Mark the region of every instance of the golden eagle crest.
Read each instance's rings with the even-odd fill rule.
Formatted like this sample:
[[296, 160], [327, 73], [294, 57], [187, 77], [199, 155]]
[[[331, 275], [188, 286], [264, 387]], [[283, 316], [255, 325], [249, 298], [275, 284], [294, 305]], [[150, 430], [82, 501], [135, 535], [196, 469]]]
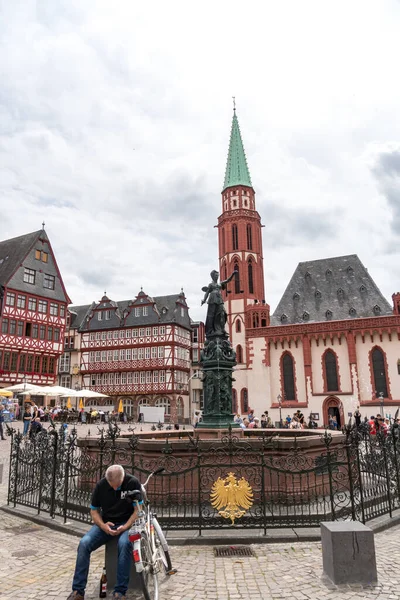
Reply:
[[229, 472], [225, 479], [218, 478], [214, 483], [211, 489], [210, 499], [213, 507], [218, 510], [219, 513], [223, 518], [230, 519], [233, 525], [235, 520], [243, 516], [246, 512], [253, 504], [253, 491], [247, 480], [243, 478], [237, 480], [234, 473]]

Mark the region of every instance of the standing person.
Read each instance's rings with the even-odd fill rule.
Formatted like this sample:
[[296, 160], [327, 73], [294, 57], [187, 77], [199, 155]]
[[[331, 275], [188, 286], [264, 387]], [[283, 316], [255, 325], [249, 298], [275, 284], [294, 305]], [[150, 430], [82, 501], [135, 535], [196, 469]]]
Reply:
[[361, 413], [359, 409], [360, 408], [358, 405], [353, 415], [355, 420], [355, 424], [357, 428], [358, 427], [361, 425]]
[[28, 434], [29, 429], [32, 418], [30, 407], [26, 404], [25, 405], [23, 416], [23, 435], [25, 438]]
[[132, 545], [129, 539], [129, 530], [137, 517], [137, 510], [130, 499], [126, 497], [128, 491], [141, 490], [140, 481], [135, 477], [126, 473], [121, 465], [112, 465], [107, 470], [104, 478], [98, 482], [93, 493], [90, 507], [92, 520], [94, 524], [81, 540], [78, 547], [76, 564], [72, 587], [72, 591], [67, 600], [83, 600], [87, 583], [91, 552], [104, 545], [114, 537], [118, 537], [118, 562], [116, 583], [112, 597], [114, 600], [125, 597], [129, 582], [129, 578], [132, 560]]
[[2, 404], [0, 404], [0, 436], [1, 440], [5, 440], [3, 429], [4, 417], [3, 410], [4, 412], [4, 405]]

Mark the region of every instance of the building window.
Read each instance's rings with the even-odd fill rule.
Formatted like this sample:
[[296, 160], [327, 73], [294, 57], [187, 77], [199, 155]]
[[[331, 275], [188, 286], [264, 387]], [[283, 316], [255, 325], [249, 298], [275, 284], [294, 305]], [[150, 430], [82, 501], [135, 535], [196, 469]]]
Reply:
[[6, 305], [10, 306], [14, 306], [15, 304], [15, 294], [13, 293], [7, 292], [6, 297]]
[[58, 316], [58, 304], [56, 303], [51, 302], [50, 305], [50, 315], [54, 316]]
[[60, 317], [64, 318], [65, 316], [65, 307], [64, 305], [60, 305]]
[[114, 331], [113, 334], [113, 339], [118, 339], [119, 335], [119, 332], [118, 331]]
[[222, 254], [225, 254], [226, 250], [225, 243], [225, 232], [224, 228], [222, 228], [221, 233], [221, 246]]
[[114, 350], [113, 353], [113, 359], [114, 361], [118, 361], [119, 359], [119, 350]]
[[111, 312], [110, 310], [106, 310], [105, 313], [105, 320], [110, 320], [111, 318]]
[[143, 316], [148, 316], [148, 308], [149, 307], [145, 306], [143, 308]]
[[17, 308], [25, 309], [26, 303], [26, 297], [22, 295], [18, 295], [17, 300]]
[[28, 354], [27, 356], [26, 371], [27, 372], [29, 373], [32, 372], [33, 368], [33, 358], [34, 358], [32, 354]]
[[134, 315], [135, 317], [139, 317], [140, 315], [140, 307], [135, 307], [134, 311]]
[[243, 363], [243, 357], [242, 346], [240, 345], [239, 344], [236, 348], [236, 359], [238, 364]]
[[252, 228], [250, 224], [248, 224], [246, 229], [247, 235], [247, 248], [248, 250], [252, 250]]
[[18, 353], [13, 352], [11, 355], [11, 362], [10, 371], [15, 372], [17, 371]]
[[294, 362], [291, 354], [285, 353], [282, 358], [281, 369], [282, 367], [283, 384], [284, 400], [287, 401], [296, 400], [295, 390], [294, 369]]
[[41, 356], [39, 355], [35, 355], [34, 360], [34, 371], [35, 373], [39, 373], [40, 371], [41, 360]]
[[232, 412], [233, 414], [237, 414], [238, 412], [237, 393], [235, 389], [232, 389]]
[[40, 260], [45, 263], [49, 262], [48, 261], [48, 253], [40, 250], [36, 248], [35, 253], [35, 258], [36, 260]]
[[45, 340], [46, 338], [46, 329], [45, 325], [40, 325], [39, 334], [39, 336], [41, 340]]
[[103, 317], [103, 314], [100, 310], [97, 314], [98, 321], [102, 321]]
[[10, 352], [6, 351], [4, 353], [3, 366], [3, 370], [5, 371], [9, 371], [10, 363]]
[[104, 330], [101, 334], [101, 340], [104, 341], [107, 339], [107, 332], [105, 331]]
[[236, 321], [236, 332], [240, 333], [241, 331], [241, 322], [239, 318]]
[[32, 327], [32, 338], [37, 339], [38, 337], [38, 324], [33, 324]]
[[338, 381], [337, 364], [337, 360], [336, 355], [333, 351], [329, 350], [325, 353], [324, 360], [325, 365], [326, 387], [326, 391], [338, 391], [339, 389]]
[[164, 358], [164, 353], [165, 355], [164, 348], [163, 346], [159, 346], [158, 349], [158, 358]]
[[152, 328], [148, 327], [146, 329], [146, 336], [151, 336], [151, 329]]
[[193, 362], [196, 363], [198, 362], [199, 358], [199, 353], [198, 349], [193, 349]]
[[47, 301], [43, 300], [39, 300], [38, 305], [38, 312], [43, 313], [47, 313], [47, 308], [48, 304]]
[[54, 328], [54, 341], [57, 342], [59, 341], [60, 337], [60, 329], [58, 328]]
[[36, 311], [37, 302], [35, 298], [29, 298], [28, 303], [28, 310], [32, 311]]
[[242, 414], [247, 414], [249, 410], [248, 395], [248, 390], [245, 388], [244, 387], [241, 391], [241, 410]]
[[236, 271], [234, 279], [235, 285], [235, 294], [239, 294], [241, 290], [240, 287], [240, 279], [239, 262], [236, 260], [234, 263], [234, 270]]
[[157, 407], [164, 408], [165, 416], [169, 416], [170, 415], [171, 405], [170, 400], [168, 397], [164, 397], [156, 400], [155, 405]]
[[252, 294], [254, 293], [253, 276], [253, 267], [252, 262], [250, 259], [248, 262], [248, 279], [249, 293]]
[[388, 387], [387, 383], [386, 370], [385, 359], [384, 354], [380, 348], [374, 348], [371, 354], [374, 382], [375, 390], [375, 394], [377, 398], [378, 398], [382, 392], [384, 397], [388, 397]]
[[2, 333], [6, 334], [8, 333], [9, 321], [7, 318], [3, 318], [2, 321]]
[[232, 227], [232, 246], [233, 250], [238, 250], [238, 229], [236, 224], [233, 224]]
[[26, 268], [24, 270], [23, 282], [28, 283], [34, 285], [35, 283], [35, 279], [36, 271], [32, 269]]
[[24, 322], [22, 321], [18, 321], [17, 326], [17, 335], [19, 336], [23, 336], [24, 330]]
[[48, 274], [44, 274], [43, 282], [43, 286], [44, 288], [54, 290], [55, 288], [55, 276]]
[[15, 335], [16, 333], [16, 320], [12, 319], [10, 321], [9, 332], [11, 335]]

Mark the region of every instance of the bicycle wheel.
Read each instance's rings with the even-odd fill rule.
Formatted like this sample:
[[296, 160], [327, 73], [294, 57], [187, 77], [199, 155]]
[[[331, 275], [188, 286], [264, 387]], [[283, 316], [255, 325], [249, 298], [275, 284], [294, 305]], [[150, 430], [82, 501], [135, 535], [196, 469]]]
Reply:
[[152, 561], [152, 553], [150, 540], [145, 532], [143, 532], [141, 542], [141, 556], [144, 568], [142, 572], [138, 573], [141, 583], [143, 593], [145, 600], [158, 600], [159, 596], [158, 587], [158, 582], [156, 568]]
[[163, 546], [167, 546], [166, 540], [161, 528], [156, 518], [153, 518], [154, 531], [154, 535], [156, 547], [162, 563], [166, 573], [172, 571], [172, 564], [169, 551]]

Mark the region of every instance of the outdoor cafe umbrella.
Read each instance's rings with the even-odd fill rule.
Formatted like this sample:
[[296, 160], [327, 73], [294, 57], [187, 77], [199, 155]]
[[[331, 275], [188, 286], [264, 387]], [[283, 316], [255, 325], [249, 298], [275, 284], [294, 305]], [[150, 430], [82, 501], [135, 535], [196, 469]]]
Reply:
[[84, 409], [84, 405], [83, 400], [81, 397], [79, 403], [79, 408], [80, 410]]
[[12, 392], [31, 392], [34, 396], [34, 392], [39, 389], [40, 389], [40, 387], [34, 384], [26, 383], [20, 383], [12, 386], [10, 386], [3, 388], [3, 392], [4, 390]]
[[12, 392], [8, 390], [0, 389], [0, 396], [5, 397], [12, 397], [13, 395], [13, 393]]
[[86, 389], [82, 389], [80, 390], [71, 390], [67, 393], [63, 394], [62, 396], [68, 397], [83, 398], [104, 398], [109, 397], [105, 394], [100, 393], [90, 390]]
[[69, 411], [72, 408], [71, 401], [70, 397], [68, 397], [67, 404], [66, 403], [66, 407]]
[[118, 409], [118, 413], [122, 413], [124, 412], [122, 399], [120, 399]]

